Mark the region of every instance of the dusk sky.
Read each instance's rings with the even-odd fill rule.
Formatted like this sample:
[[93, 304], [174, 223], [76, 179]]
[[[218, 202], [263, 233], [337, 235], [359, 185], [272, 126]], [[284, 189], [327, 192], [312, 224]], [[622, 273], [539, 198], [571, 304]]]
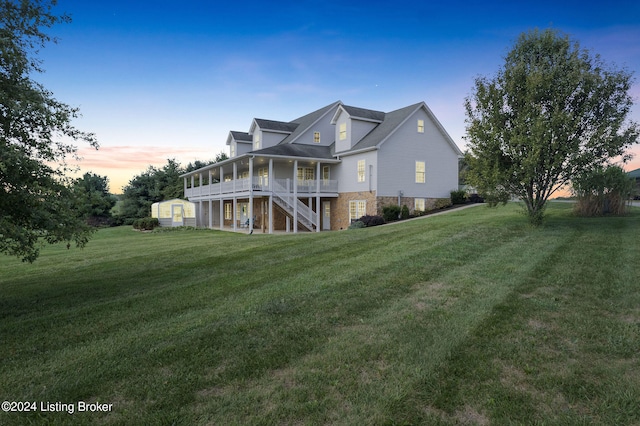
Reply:
[[[630, 70], [640, 80], [640, 1], [597, 2], [573, 1], [498, 2], [360, 1], [312, 1], [236, 2], [143, 0], [125, 1], [60, 0], [56, 11], [70, 14], [74, 22], [56, 26], [49, 32], [60, 39], [58, 45], [50, 44], [40, 54], [46, 73], [34, 76], [61, 101], [80, 108], [83, 117], [74, 122], [79, 129], [95, 133], [102, 147], [97, 152], [80, 143], [81, 169], [109, 177], [111, 191], [119, 194], [130, 179], [151, 165], [162, 166], [171, 157], [183, 163], [213, 159], [220, 151], [229, 152], [225, 144], [229, 130], [248, 131], [253, 117], [288, 121], [338, 100], [350, 105], [388, 112], [424, 100], [461, 149], [465, 150], [465, 127], [464, 98], [470, 94], [475, 76], [493, 76], [520, 33], [536, 28], [555, 28], [566, 33], [616, 67]], [[632, 92], [636, 102], [631, 119], [640, 122], [640, 83], [635, 81]], [[636, 158], [626, 168], [630, 170], [640, 167], [640, 146], [635, 145]]]

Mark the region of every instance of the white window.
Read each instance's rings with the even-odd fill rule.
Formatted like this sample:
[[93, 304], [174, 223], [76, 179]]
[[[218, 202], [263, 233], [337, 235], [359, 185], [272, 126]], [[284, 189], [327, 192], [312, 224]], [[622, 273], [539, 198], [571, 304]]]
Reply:
[[313, 180], [315, 179], [315, 172], [314, 168], [310, 167], [298, 167], [297, 172], [297, 176], [299, 183], [299, 184], [303, 184], [304, 181]]
[[341, 123], [339, 126], [339, 140], [345, 140], [347, 137], [346, 123]]
[[227, 220], [231, 220], [232, 218], [232, 204], [230, 203], [225, 203], [224, 206], [224, 219]]
[[269, 185], [268, 180], [268, 173], [269, 169], [267, 168], [259, 168], [258, 170], [258, 174], [259, 180], [261, 185], [265, 187]]
[[417, 129], [418, 133], [424, 133], [424, 120], [420, 119], [418, 120], [417, 121]]
[[314, 143], [320, 143], [320, 132], [314, 132]]
[[323, 166], [322, 171], [322, 178], [325, 182], [326, 181], [330, 180], [330, 166]]
[[230, 148], [230, 156], [231, 158], [235, 157], [235, 149], [236, 151], [235, 143], [231, 143]]
[[351, 222], [359, 219], [366, 214], [366, 201], [362, 200], [349, 201], [349, 221]]
[[415, 179], [416, 183], [425, 183], [425, 162], [423, 161], [416, 161], [415, 174]]
[[254, 150], [260, 149], [260, 134], [259, 132], [254, 134]]
[[417, 211], [425, 211], [425, 199], [423, 198], [415, 198], [414, 203], [414, 210]]
[[357, 182], [365, 182], [365, 160], [359, 160], [357, 164]]

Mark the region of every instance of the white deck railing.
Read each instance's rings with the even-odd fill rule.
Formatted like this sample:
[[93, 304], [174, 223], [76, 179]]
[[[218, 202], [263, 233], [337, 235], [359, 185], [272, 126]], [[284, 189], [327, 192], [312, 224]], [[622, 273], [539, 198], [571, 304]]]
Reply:
[[[209, 196], [247, 192], [250, 190], [249, 178], [245, 178], [235, 180], [186, 188], [185, 197], [192, 197]], [[320, 193], [337, 193], [338, 189], [338, 182], [335, 180], [329, 180], [322, 179], [318, 180], [298, 180], [298, 182], [296, 190], [298, 194], [311, 194]], [[293, 179], [275, 179], [274, 184], [279, 186], [278, 190], [273, 189], [276, 192], [283, 192], [294, 193]], [[270, 191], [268, 179], [263, 177], [253, 177], [253, 191]]]

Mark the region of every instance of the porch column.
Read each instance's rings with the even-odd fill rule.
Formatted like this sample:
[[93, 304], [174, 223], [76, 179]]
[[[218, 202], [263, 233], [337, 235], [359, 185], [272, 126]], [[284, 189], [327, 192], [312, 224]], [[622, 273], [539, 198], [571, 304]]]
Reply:
[[273, 234], [273, 223], [274, 219], [273, 214], [273, 196], [271, 193], [269, 196], [269, 205], [268, 209], [269, 209], [268, 213], [269, 221], [269, 234]]
[[187, 197], [187, 179], [188, 178], [184, 177], [184, 195], [186, 199]]
[[316, 232], [320, 232], [321, 228], [321, 198], [319, 192], [316, 197], [316, 219], [317, 221]]
[[237, 223], [236, 219], [237, 215], [237, 199], [235, 196], [233, 199], [233, 215], [232, 219], [233, 223], [233, 230], [236, 231], [237, 229]]
[[[236, 189], [237, 171], [237, 165], [234, 161], [233, 166], [233, 192], [235, 195]], [[235, 217], [234, 215], [234, 219], [235, 221]]]
[[195, 175], [191, 175], [191, 186], [192, 192], [195, 188]]
[[269, 165], [268, 176], [269, 182], [268, 189], [271, 193], [273, 190], [273, 181], [274, 177], [273, 172], [273, 158], [270, 158], [269, 161]]
[[220, 198], [219, 212], [220, 214], [220, 230], [223, 230], [224, 228], [224, 199], [222, 198]]
[[213, 228], [213, 201], [211, 198], [209, 201], [209, 228]]
[[196, 227], [204, 226], [203, 221], [203, 202], [201, 199], [198, 203], [198, 210], [199, 208], [198, 218], [196, 222]]
[[223, 168], [221, 165], [219, 168], [219, 176], [220, 174], [219, 183], [219, 194], [222, 194], [222, 188], [224, 180], [224, 175]]
[[321, 183], [321, 179], [323, 179], [323, 176], [321, 176], [321, 164], [319, 160], [317, 164], [316, 175], [317, 180], [316, 203], [316, 221], [317, 223], [316, 228], [316, 232], [320, 232], [321, 228], [321, 206], [320, 201]]
[[254, 204], [253, 200], [254, 196], [253, 185], [253, 157], [250, 157], [249, 160], [249, 226], [250, 234], [253, 230], [253, 216], [254, 216], [253, 212], [254, 208], [253, 204]]
[[297, 233], [298, 214], [297, 205], [297, 187], [298, 183], [297, 180], [297, 176], [298, 160], [295, 160], [293, 170], [293, 205], [294, 209], [293, 220], [293, 233]]

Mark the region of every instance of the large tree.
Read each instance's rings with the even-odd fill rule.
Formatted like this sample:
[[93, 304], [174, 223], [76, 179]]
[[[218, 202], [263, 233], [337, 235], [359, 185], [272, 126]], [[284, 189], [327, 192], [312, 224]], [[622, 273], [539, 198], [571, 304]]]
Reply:
[[78, 110], [56, 100], [51, 92], [32, 79], [32, 75], [43, 71], [41, 62], [37, 57], [39, 49], [52, 40], [44, 31], [57, 23], [70, 22], [69, 16], [55, 14], [52, 9], [56, 4], [55, 0], [0, 0], [0, 253], [18, 256], [27, 262], [37, 259], [41, 243], [73, 242], [82, 247], [88, 240], [91, 230], [77, 213], [75, 201], [71, 191], [70, 180], [65, 177], [70, 169], [65, 159], [76, 156], [75, 141], [83, 140], [97, 148], [97, 142], [92, 134], [79, 131], [71, 123], [78, 115]]
[[117, 198], [109, 192], [108, 177], [88, 172], [74, 181], [73, 190], [75, 196], [79, 198], [78, 202], [79, 206], [78, 210], [78, 214], [84, 218], [91, 225], [101, 225], [108, 224], [111, 217], [111, 211], [117, 202]]
[[614, 158], [624, 156], [628, 147], [637, 141], [639, 132], [638, 124], [627, 120], [633, 101], [629, 92], [632, 82], [632, 73], [606, 65], [600, 57], [580, 47], [578, 42], [555, 30], [549, 29], [543, 31], [535, 30], [522, 34], [506, 57], [504, 65], [493, 78], [482, 77], [476, 78], [473, 93], [465, 99], [469, 171], [468, 180], [492, 202], [504, 201], [511, 196], [519, 197], [524, 203], [530, 220], [535, 225], [542, 221], [545, 205], [550, 196], [565, 185], [582, 170], [609, 163]]

